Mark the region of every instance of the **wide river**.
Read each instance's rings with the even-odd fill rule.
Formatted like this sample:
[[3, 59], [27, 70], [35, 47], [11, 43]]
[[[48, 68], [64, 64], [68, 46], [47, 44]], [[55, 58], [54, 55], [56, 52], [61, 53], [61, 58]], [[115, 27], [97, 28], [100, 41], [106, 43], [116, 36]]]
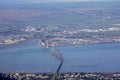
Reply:
[[[61, 52], [61, 53], [64, 59], [64, 62], [60, 71], [61, 72], [120, 72], [120, 43], [106, 43], [102, 44], [94, 44], [86, 45], [68, 46], [60, 46], [56, 48]], [[33, 40], [32, 41], [26, 42], [18, 45], [10, 46], [5, 48], [1, 48], [0, 51], [0, 72], [38, 72], [54, 72], [56, 71], [58, 67], [60, 62], [54, 57], [50, 49], [44, 49], [37, 41]]]

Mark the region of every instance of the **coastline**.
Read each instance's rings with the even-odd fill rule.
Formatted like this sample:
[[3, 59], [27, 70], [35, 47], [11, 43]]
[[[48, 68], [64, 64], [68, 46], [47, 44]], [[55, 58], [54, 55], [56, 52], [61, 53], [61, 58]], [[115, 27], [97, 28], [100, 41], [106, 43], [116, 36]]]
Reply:
[[32, 43], [30, 44], [29, 45], [35, 44], [33, 43], [37, 43], [37, 39], [30, 39], [20, 42], [12, 44], [4, 45], [0, 46], [0, 50], [3, 49], [7, 49], [16, 47], [24, 45], [28, 45], [28, 44], [28, 43]]
[[[27, 44], [31, 45], [34, 44], [32, 45], [39, 44], [38, 41], [39, 43], [39, 39], [35, 39], [33, 38], [31, 39], [30, 39], [16, 43], [12, 44], [3, 45], [1, 46], [0, 44], [0, 50], [4, 49], [8, 49], [20, 46], [25, 45], [29, 45]], [[74, 44], [65, 43], [59, 44], [60, 43], [54, 45], [57, 47], [68, 46], [74, 46], [87, 45], [96, 45], [109, 44], [116, 43], [120, 43], [120, 42], [116, 42], [115, 41], [111, 42], [102, 42], [92, 43], [88, 43]], [[57, 42], [56, 41], [56, 43], [57, 43]], [[48, 45], [49, 45], [49, 44], [48, 43]], [[41, 44], [41, 46], [42, 46], [42, 45]]]
[[32, 80], [52, 80], [55, 74], [55, 80], [67, 80], [65, 79], [70, 80], [82, 80], [80, 79], [85, 80], [119, 80], [120, 78], [120, 72], [115, 73], [111, 72], [113, 73], [101, 73], [97, 72], [91, 73], [78, 72], [70, 73], [71, 72], [63, 73], [56, 74], [54, 73], [21, 73], [18, 72], [14, 73], [0, 73], [0, 79], [4, 79], [15, 80], [21, 79], [20, 80], [24, 79], [29, 80], [27, 79]]

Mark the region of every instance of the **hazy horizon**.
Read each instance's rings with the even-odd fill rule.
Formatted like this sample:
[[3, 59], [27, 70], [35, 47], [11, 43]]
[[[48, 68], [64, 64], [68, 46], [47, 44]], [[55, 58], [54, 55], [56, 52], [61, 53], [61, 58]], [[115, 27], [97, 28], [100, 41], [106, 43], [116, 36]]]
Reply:
[[118, 1], [120, 0], [11, 0], [13, 1], [7, 0], [0, 0], [1, 4], [7, 3], [5, 4], [7, 5], [9, 3], [15, 4], [18, 3], [40, 3], [53, 2], [93, 2], [104, 1], [106, 2], [115, 1], [113, 2]]

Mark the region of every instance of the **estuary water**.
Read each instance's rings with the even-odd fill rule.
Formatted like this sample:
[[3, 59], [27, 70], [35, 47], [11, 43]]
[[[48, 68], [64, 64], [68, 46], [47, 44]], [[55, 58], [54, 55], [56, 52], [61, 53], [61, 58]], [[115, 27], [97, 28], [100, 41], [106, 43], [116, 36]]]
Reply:
[[78, 72], [120, 72], [120, 63], [119, 65], [120, 61], [120, 43], [105, 43], [101, 44], [94, 44], [86, 45], [70, 46], [66, 46], [62, 47], [64, 46], [59, 47], [59, 49], [64, 58], [64, 62], [63, 66], [61, 70], [63, 71]]
[[[56, 48], [61, 52], [61, 53], [64, 59], [64, 62], [60, 71], [61, 72], [120, 72], [120, 63], [119, 65], [120, 57], [120, 43], [105, 43], [103, 44], [94, 44], [86, 45], [68, 46], [60, 46]], [[28, 42], [27, 42], [24, 44], [17, 45], [15, 46], [9, 47], [2, 49], [0, 49], [0, 72], [37, 72], [37, 73], [40, 72], [55, 72], [57, 69], [59, 65], [59, 60], [56, 59], [52, 54], [51, 50], [49, 49], [45, 49], [40, 45], [38, 41], [33, 40]]]

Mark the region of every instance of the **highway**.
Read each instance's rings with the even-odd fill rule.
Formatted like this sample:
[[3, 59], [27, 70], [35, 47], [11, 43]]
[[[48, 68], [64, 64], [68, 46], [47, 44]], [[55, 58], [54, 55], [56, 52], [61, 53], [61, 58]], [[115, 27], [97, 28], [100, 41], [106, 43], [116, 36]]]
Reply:
[[60, 61], [60, 64], [56, 72], [56, 73], [60, 73], [59, 72], [62, 66], [64, 59], [63, 61], [63, 57], [61, 53], [53, 46], [52, 47], [52, 53], [55, 57], [57, 59]]
[[54, 43], [52, 42], [51, 41], [51, 46], [49, 46], [49, 41], [45, 39], [44, 38], [41, 42], [41, 45], [46, 48], [48, 48], [48, 46], [51, 47], [53, 56], [60, 61], [60, 64], [56, 72], [56, 73], [60, 73], [59, 72], [62, 66], [64, 59], [63, 61], [63, 56], [62, 55], [56, 48]]

